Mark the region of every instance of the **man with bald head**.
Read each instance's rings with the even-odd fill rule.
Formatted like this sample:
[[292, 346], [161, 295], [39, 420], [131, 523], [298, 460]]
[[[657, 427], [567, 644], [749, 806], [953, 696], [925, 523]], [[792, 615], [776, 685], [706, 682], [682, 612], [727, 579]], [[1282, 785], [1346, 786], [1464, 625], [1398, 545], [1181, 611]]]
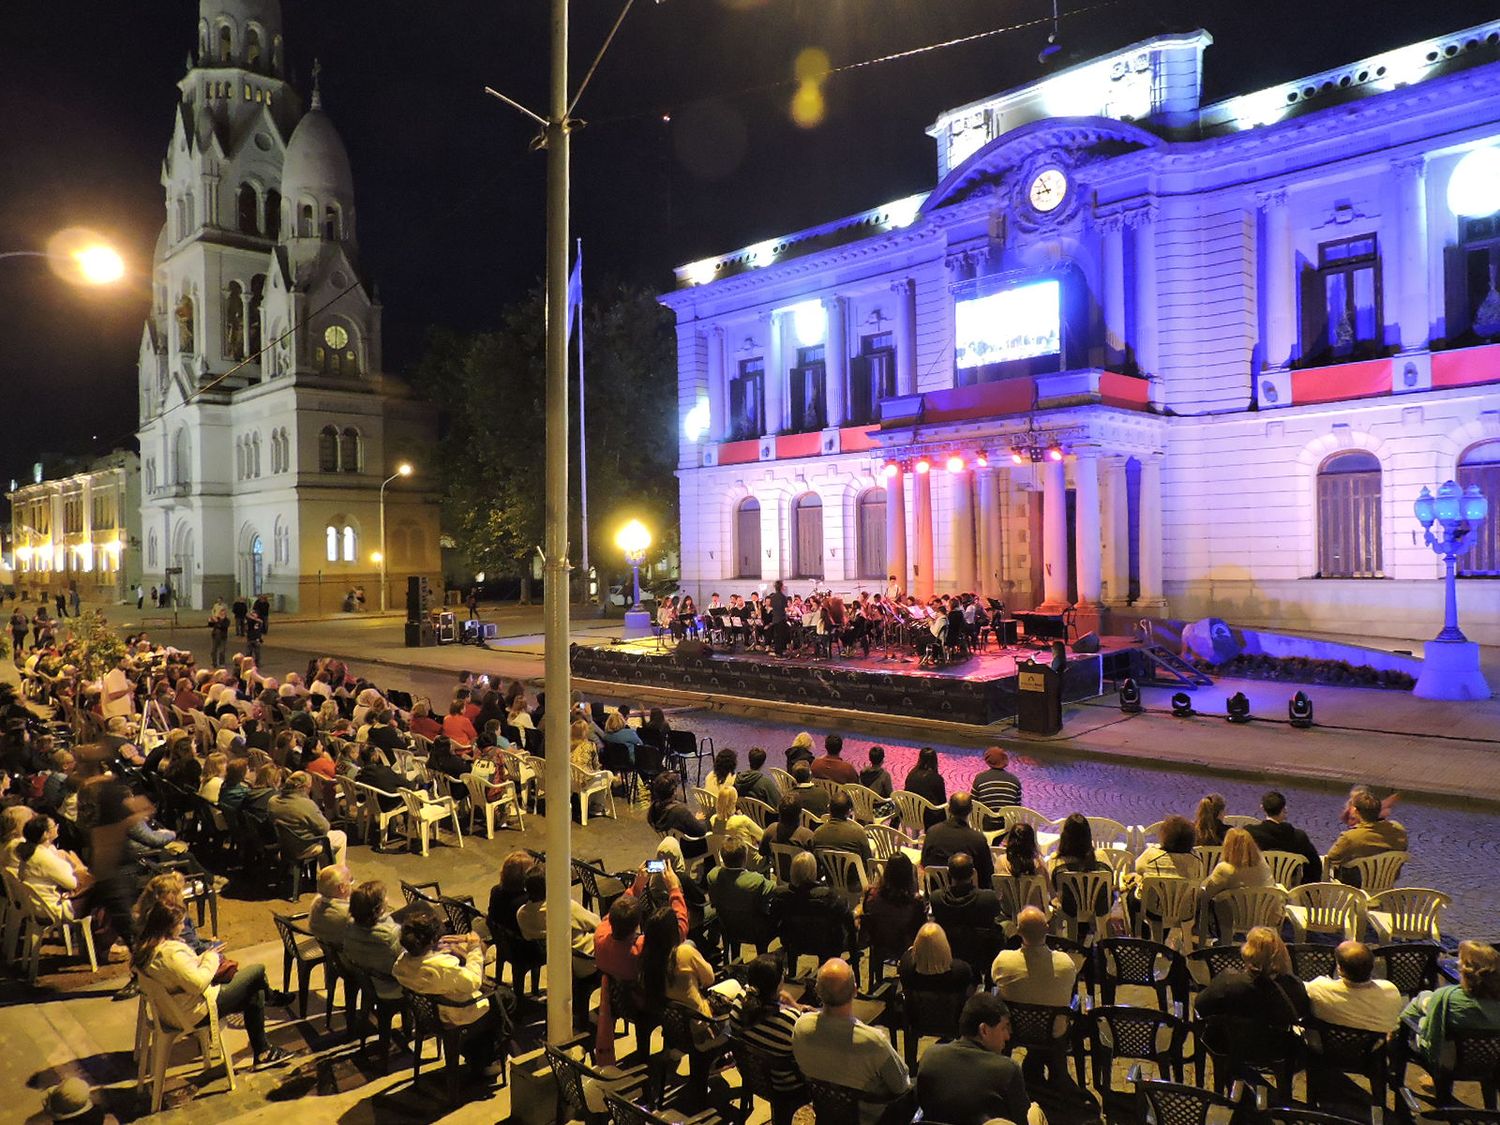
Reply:
[[963, 852], [973, 859], [975, 880], [979, 887], [989, 887], [992, 881], [993, 863], [987, 838], [970, 823], [973, 806], [972, 796], [966, 791], [952, 793], [948, 802], [948, 818], [943, 822], [930, 828], [924, 838], [921, 859], [922, 867], [946, 866], [952, 855]]
[[[793, 1055], [801, 1072], [809, 1078], [857, 1089], [877, 1100], [860, 1102], [860, 1125], [879, 1125], [883, 1122], [910, 1122], [912, 1111], [909, 1098], [909, 1075], [903, 1060], [893, 1048], [886, 1034], [858, 1020], [852, 1011], [858, 985], [852, 968], [841, 958], [832, 958], [820, 968], [815, 987], [822, 1009], [801, 1015], [794, 1028], [792, 1040]], [[880, 1103], [899, 1099], [887, 1107]]]
[[[1058, 1007], [1069, 1007], [1074, 996], [1079, 965], [1067, 953], [1052, 950], [1046, 943], [1050, 927], [1046, 914], [1037, 906], [1027, 906], [1018, 914], [1016, 925], [1022, 944], [1020, 949], [1002, 950], [993, 961], [992, 974], [996, 991], [1007, 1002]], [[1022, 1068], [1030, 1081], [1040, 1079], [1042, 1060], [1028, 1051]], [[1066, 1028], [1066, 1019], [1059, 1016], [1057, 1033], [1061, 1034]]]
[[1357, 941], [1344, 941], [1335, 950], [1337, 977], [1321, 977], [1309, 982], [1306, 989], [1312, 1015], [1326, 1023], [1389, 1034], [1396, 1029], [1405, 1000], [1392, 982], [1374, 978], [1375, 957], [1368, 945]]

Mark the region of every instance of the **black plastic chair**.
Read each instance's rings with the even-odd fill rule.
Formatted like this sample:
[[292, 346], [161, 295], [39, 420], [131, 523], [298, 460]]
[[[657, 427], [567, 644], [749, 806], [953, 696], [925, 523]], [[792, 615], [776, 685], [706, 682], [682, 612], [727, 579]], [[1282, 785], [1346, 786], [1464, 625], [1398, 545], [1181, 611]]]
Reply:
[[652, 1033], [660, 1024], [660, 1013], [654, 1006], [648, 1005], [638, 983], [606, 978], [612, 1018], [625, 1024], [627, 1029], [634, 1028], [637, 1054], [642, 1057], [649, 1056]]
[[800, 1077], [794, 1089], [784, 1089], [778, 1080], [785, 1072], [774, 1057], [759, 1049], [740, 1036], [731, 1034], [731, 1045], [737, 1068], [742, 1080], [740, 1108], [745, 1120], [750, 1118], [753, 1098], [760, 1098], [770, 1106], [772, 1125], [791, 1125], [797, 1109], [809, 1101], [810, 1095], [805, 1079]]
[[[611, 1125], [679, 1125], [670, 1119], [659, 1116], [649, 1110], [606, 1091], [605, 1100]], [[680, 1125], [724, 1125], [724, 1119], [712, 1111], [706, 1111], [681, 1121]]]
[[631, 1099], [641, 1095], [646, 1082], [645, 1067], [636, 1067], [617, 1075], [607, 1075], [551, 1045], [544, 1045], [546, 1056], [551, 1065], [558, 1089], [556, 1120], [562, 1122], [578, 1120], [588, 1125], [609, 1125], [609, 1111], [593, 1112], [588, 1108], [584, 1085], [586, 1080], [590, 1080], [608, 1088], [617, 1097]]
[[[1162, 1076], [1180, 1083], [1184, 1081], [1186, 1039], [1191, 1028], [1188, 1022], [1172, 1012], [1132, 1006], [1102, 1005], [1088, 1012], [1095, 1089], [1103, 1095], [1115, 1092], [1112, 1082], [1114, 1061], [1121, 1058], [1153, 1062]], [[1170, 1032], [1166, 1047], [1160, 1046], [1163, 1028]]]
[[1384, 1033], [1326, 1023], [1310, 1016], [1303, 1020], [1303, 1039], [1307, 1049], [1307, 1075], [1308, 1099], [1314, 1104], [1323, 1104], [1328, 1098], [1328, 1076], [1335, 1074], [1358, 1074], [1369, 1080], [1371, 1104], [1385, 1112], [1388, 1076], [1390, 1064], [1387, 1047], [1387, 1037]]
[[1336, 977], [1335, 956], [1335, 946], [1326, 944], [1312, 943], [1290, 943], [1287, 947], [1291, 956], [1293, 974], [1305, 983], [1321, 977]]
[[1430, 1062], [1421, 1055], [1416, 1046], [1418, 1028], [1416, 1018], [1406, 1018], [1398, 1030], [1392, 1080], [1404, 1088], [1407, 1063], [1414, 1062], [1427, 1069], [1433, 1080], [1435, 1101], [1444, 1108], [1453, 1102], [1453, 1084], [1459, 1080], [1479, 1083], [1486, 1109], [1497, 1109], [1497, 1089], [1500, 1085], [1500, 1031], [1451, 1031], [1445, 1039], [1453, 1048], [1453, 1059]]
[[408, 906], [421, 902], [437, 908], [442, 895], [440, 884], [435, 882], [415, 884], [402, 880], [399, 887]]
[[1265, 1111], [1261, 1118], [1267, 1125], [1367, 1125], [1367, 1121], [1300, 1107], [1275, 1107]]
[[1373, 951], [1377, 966], [1383, 968], [1381, 975], [1395, 985], [1403, 996], [1411, 997], [1423, 990], [1434, 989], [1437, 985], [1441, 947], [1432, 942], [1407, 942], [1378, 946]]
[[853, 1088], [835, 1083], [809, 1078], [808, 1085], [817, 1125], [860, 1125], [862, 1108], [866, 1103], [888, 1108], [896, 1099], [877, 1099]]
[[1403, 1087], [1399, 1092], [1407, 1120], [1419, 1125], [1435, 1125], [1439, 1123], [1446, 1125], [1500, 1125], [1500, 1109], [1482, 1109], [1459, 1105], [1435, 1107], [1424, 1106], [1412, 1091]]
[[[349, 997], [357, 1002], [356, 1014], [352, 1027], [358, 1051], [364, 1052], [373, 1024], [381, 1054], [382, 1072], [388, 1069], [394, 1016], [405, 1011], [404, 999], [397, 997], [382, 997], [379, 992], [379, 985], [387, 982], [394, 983], [394, 978], [388, 976], [378, 979], [375, 974], [345, 962], [342, 967], [347, 974], [346, 987], [350, 988]], [[403, 1031], [405, 1031], [405, 1019], [403, 1015]]]
[[437, 901], [447, 920], [449, 931], [454, 934], [465, 934], [473, 932], [473, 922], [484, 917], [469, 895], [458, 898], [442, 896]]
[[[574, 858], [570, 861], [575, 880], [581, 887], [583, 905], [602, 917], [607, 915], [611, 904], [625, 893], [634, 873], [612, 874], [604, 869], [601, 861], [588, 861]], [[601, 879], [614, 881], [615, 886], [606, 891], [600, 884]]]
[[315, 884], [320, 868], [333, 864], [333, 857], [330, 845], [326, 835], [319, 843], [310, 845], [298, 840], [287, 830], [277, 824], [275, 830], [281, 859], [286, 871], [290, 893], [288, 901], [296, 903], [300, 900], [302, 879], [309, 876]]
[[[491, 989], [462, 1002], [452, 1001], [440, 996], [416, 992], [403, 987], [406, 1010], [412, 1020], [413, 1086], [417, 1085], [420, 1079], [423, 1046], [430, 1035], [438, 1045], [440, 1058], [444, 1059], [449, 1105], [457, 1105], [462, 1073], [461, 1046], [465, 1025], [448, 1026], [443, 1023], [440, 1014], [442, 1008], [466, 1008], [486, 1000], [500, 1012], [496, 991]], [[507, 1086], [506, 1065], [508, 1061], [508, 1052], [505, 1042], [510, 1030], [506, 1027], [501, 1030], [498, 1060], [501, 1064], [500, 1085]]]
[[1217, 1108], [1226, 1109], [1237, 1116], [1246, 1093], [1243, 1083], [1236, 1082], [1227, 1095], [1199, 1087], [1157, 1079], [1145, 1079], [1139, 1064], [1129, 1072], [1128, 1078], [1136, 1088], [1140, 1119], [1148, 1125], [1207, 1125], [1211, 1111]]
[[706, 1101], [709, 1077], [727, 1056], [729, 1045], [726, 1030], [719, 1021], [711, 1019], [688, 1005], [675, 1001], [668, 1001], [661, 1010], [661, 1026], [666, 1050], [653, 1057], [656, 1065], [653, 1104], [660, 1104], [665, 1097], [667, 1086], [681, 1058], [686, 1057], [689, 1063], [689, 1079], [682, 1093], [684, 1105], [691, 1110], [701, 1108]]
[[960, 1015], [967, 996], [962, 992], [950, 990], [943, 991], [912, 989], [901, 994], [901, 1027], [903, 1038], [905, 1060], [909, 1069], [915, 1070], [917, 1063], [917, 1046], [923, 1036], [932, 1036], [943, 1042], [954, 1039], [960, 1035]]
[[1237, 971], [1244, 971], [1245, 965], [1240, 946], [1236, 944], [1210, 946], [1198, 949], [1187, 955], [1189, 964], [1197, 963], [1203, 965], [1210, 980], [1224, 972]]
[[1199, 1018], [1194, 1025], [1194, 1038], [1198, 1049], [1194, 1056], [1195, 1078], [1201, 1085], [1205, 1059], [1212, 1063], [1213, 1088], [1221, 1093], [1231, 1088], [1233, 1082], [1247, 1079], [1257, 1083], [1263, 1075], [1273, 1075], [1276, 1094], [1290, 1098], [1296, 1066], [1295, 1054], [1296, 1042], [1290, 1029], [1285, 1034], [1281, 1051], [1263, 1055], [1246, 1049], [1266, 1029], [1261, 1021], [1235, 1016], [1217, 1016], [1210, 1018]]
[[1174, 992], [1178, 1003], [1186, 1005], [1188, 976], [1186, 962], [1181, 954], [1167, 945], [1143, 939], [1129, 938], [1103, 938], [1095, 943], [1096, 978], [1103, 1005], [1114, 1005], [1118, 986], [1126, 985], [1151, 988], [1155, 992], [1159, 1008], [1166, 1010], [1169, 1006], [1168, 991]]
[[[1069, 1007], [1008, 1003], [1010, 1013], [1012, 1036], [1006, 1048], [1007, 1055], [1018, 1047], [1026, 1049], [1029, 1058], [1034, 1055], [1046, 1060], [1048, 1079], [1053, 1082], [1066, 1075], [1068, 1054], [1073, 1056], [1077, 1084], [1080, 1088], [1085, 1084], [1084, 1036], [1077, 995]], [[1059, 1033], [1056, 1026], [1059, 1019], [1065, 1023], [1064, 1029]]]
[[309, 930], [299, 923], [309, 915], [304, 913], [292, 916], [273, 914], [273, 920], [283, 944], [283, 991], [290, 991], [292, 965], [295, 963], [297, 970], [297, 989], [300, 1019], [306, 1019], [311, 978], [313, 970], [322, 964], [327, 972], [324, 956], [320, 946]]

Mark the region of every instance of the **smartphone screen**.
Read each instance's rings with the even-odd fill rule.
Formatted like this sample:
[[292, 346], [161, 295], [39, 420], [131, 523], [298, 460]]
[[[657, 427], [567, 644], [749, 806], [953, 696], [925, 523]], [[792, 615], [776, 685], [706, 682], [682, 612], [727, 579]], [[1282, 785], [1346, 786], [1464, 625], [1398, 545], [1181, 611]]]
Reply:
[[650, 874], [660, 874], [664, 873], [666, 865], [664, 860], [657, 859], [647, 861], [646, 865], [646, 871]]

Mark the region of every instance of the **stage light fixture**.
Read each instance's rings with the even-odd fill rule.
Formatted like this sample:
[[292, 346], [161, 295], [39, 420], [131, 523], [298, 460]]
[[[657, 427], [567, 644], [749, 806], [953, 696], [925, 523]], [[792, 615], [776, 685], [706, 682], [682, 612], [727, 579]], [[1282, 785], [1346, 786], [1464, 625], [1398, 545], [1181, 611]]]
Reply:
[[1243, 692], [1237, 692], [1226, 700], [1226, 707], [1228, 720], [1233, 723], [1247, 723], [1251, 721], [1250, 702]]
[[1305, 693], [1299, 690], [1290, 699], [1288, 705], [1288, 712], [1291, 726], [1300, 729], [1308, 729], [1314, 725], [1314, 710], [1312, 701]]
[[1047, 448], [1047, 455], [1049, 459], [1055, 462], [1061, 462], [1064, 457], [1064, 453], [1061, 447], [1054, 443]]
[[965, 471], [967, 466], [962, 456], [956, 454], [948, 457], [946, 463], [946, 467], [949, 472], [953, 474], [959, 474]]
[[928, 458], [924, 457], [917, 460], [914, 465], [914, 470], [919, 474], [925, 474], [929, 472], [931, 467], [931, 463]]
[[888, 461], [882, 466], [882, 476], [888, 480], [894, 478], [900, 470], [899, 466], [896, 462]]
[[1144, 710], [1139, 687], [1133, 678], [1126, 678], [1119, 687], [1119, 703], [1121, 711], [1127, 714], [1135, 714], [1140, 713]]
[[975, 455], [974, 463], [976, 468], [982, 469], [987, 468], [989, 464], [987, 454], [981, 452]]
[[1184, 692], [1177, 692], [1172, 696], [1171, 701], [1172, 712], [1175, 717], [1182, 718], [1193, 717], [1196, 713], [1192, 705], [1191, 697]]
[[1011, 455], [1011, 462], [1016, 465], [1021, 465], [1025, 462], [1021, 451], [1017, 450], [1012, 450]]

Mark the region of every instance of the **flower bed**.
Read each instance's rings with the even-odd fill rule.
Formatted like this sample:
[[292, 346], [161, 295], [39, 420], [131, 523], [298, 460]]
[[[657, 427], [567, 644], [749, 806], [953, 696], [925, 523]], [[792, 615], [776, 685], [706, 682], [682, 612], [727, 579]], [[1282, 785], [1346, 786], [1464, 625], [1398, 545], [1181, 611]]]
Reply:
[[1198, 658], [1192, 661], [1195, 667], [1214, 675], [1256, 680], [1403, 690], [1410, 690], [1415, 684], [1415, 678], [1405, 671], [1377, 669], [1368, 665], [1355, 665], [1346, 661], [1303, 657], [1279, 657], [1263, 654], [1241, 653], [1221, 664], [1215, 664]]

